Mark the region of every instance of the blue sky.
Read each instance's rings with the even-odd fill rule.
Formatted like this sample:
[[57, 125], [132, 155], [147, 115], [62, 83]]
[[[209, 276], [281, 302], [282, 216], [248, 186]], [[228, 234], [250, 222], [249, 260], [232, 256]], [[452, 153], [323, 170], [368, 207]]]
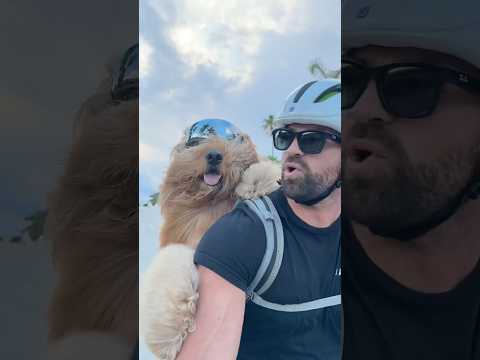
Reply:
[[[185, 127], [200, 119], [211, 117], [228, 119], [250, 135], [261, 155], [269, 155], [271, 151], [271, 139], [261, 127], [263, 119], [278, 112], [288, 94], [298, 86], [313, 78], [307, 67], [317, 58], [329, 68], [338, 69], [340, 62], [340, 2], [336, 0], [243, 0], [147, 0], [140, 3], [140, 202], [146, 201], [149, 195], [156, 192], [169, 162], [169, 154], [173, 146], [178, 142]], [[161, 222], [159, 209], [155, 207], [140, 208], [140, 273], [144, 272], [157, 251], [159, 226]], [[140, 358], [144, 360], [155, 359], [141, 341]]]
[[250, 0], [231, 0], [227, 2], [220, 0], [199, 1], [195, 0], [147, 0], [140, 3], [140, 202], [145, 201], [151, 193], [156, 192], [169, 161], [170, 150], [179, 139], [184, 128], [195, 121], [209, 117], [224, 118], [233, 122], [243, 131], [251, 136], [260, 154], [267, 155], [271, 153], [271, 140], [260, 126], [264, 118], [279, 111], [286, 96], [299, 85], [314, 78], [308, 71], [309, 64], [317, 58], [330, 68], [338, 68], [340, 60], [340, 2], [335, 0], [265, 0], [261, 2]]

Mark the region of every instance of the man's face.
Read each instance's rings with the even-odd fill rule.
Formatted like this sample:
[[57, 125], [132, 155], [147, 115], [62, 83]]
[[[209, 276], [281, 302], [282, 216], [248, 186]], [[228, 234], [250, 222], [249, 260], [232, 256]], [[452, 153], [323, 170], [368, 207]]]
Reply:
[[[454, 85], [446, 83], [442, 87], [438, 105], [430, 116], [419, 118], [401, 118], [386, 112], [379, 99], [375, 82], [371, 80], [363, 94], [352, 108], [342, 111], [342, 130], [344, 146], [342, 162], [343, 180], [343, 209], [350, 218], [382, 233], [397, 232], [428, 220], [441, 217], [456, 200], [475, 174], [479, 176], [480, 110], [480, 93], [468, 92]], [[362, 63], [369, 67], [398, 63], [423, 62], [464, 71], [480, 79], [480, 71], [455, 58], [434, 52], [410, 48], [365, 47], [354, 51], [344, 58]]]
[[[340, 145], [330, 140], [326, 140], [325, 145], [320, 154], [305, 154], [300, 150], [296, 138], [287, 150], [284, 151], [282, 157], [283, 162], [282, 167], [282, 187], [286, 196], [299, 202], [303, 202], [308, 201], [317, 197], [332, 186], [338, 178], [340, 172], [341, 150]], [[308, 130], [325, 130], [325, 128], [315, 125], [292, 124], [287, 127], [292, 131], [297, 132]]]

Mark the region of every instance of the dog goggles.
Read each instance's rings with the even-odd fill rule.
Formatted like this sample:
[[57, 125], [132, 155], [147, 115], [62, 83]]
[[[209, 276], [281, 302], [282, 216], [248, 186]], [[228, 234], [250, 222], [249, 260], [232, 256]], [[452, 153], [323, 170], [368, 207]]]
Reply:
[[229, 122], [225, 120], [219, 119], [205, 119], [197, 122], [192, 125], [188, 131], [188, 134], [186, 142], [186, 146], [193, 146], [197, 145], [201, 142], [210, 137], [215, 136], [225, 140], [230, 141], [238, 139], [242, 139], [241, 133], [239, 129]]
[[138, 44], [135, 44], [126, 51], [122, 59], [119, 67], [113, 77], [113, 81], [111, 93], [113, 100], [122, 101], [126, 101], [138, 98], [139, 94], [139, 49]]
[[404, 118], [419, 118], [428, 116], [433, 113], [438, 104], [442, 86], [446, 83], [450, 83], [469, 91], [480, 91], [480, 80], [472, 78], [468, 74], [454, 70], [429, 64], [417, 63], [406, 63], [390, 64], [372, 68], [350, 61], [342, 61], [342, 109], [348, 109], [354, 106], [366, 89], [371, 79], [375, 79], [378, 96], [385, 110], [392, 115]]
[[341, 136], [337, 133], [331, 133], [324, 131], [314, 131], [310, 130], [298, 132], [295, 132], [287, 128], [280, 128], [272, 131], [273, 139], [273, 143], [276, 149], [282, 151], [287, 150], [295, 139], [297, 139], [298, 146], [303, 153], [308, 154], [319, 154], [323, 149], [327, 139], [329, 139], [337, 143], [341, 143]]

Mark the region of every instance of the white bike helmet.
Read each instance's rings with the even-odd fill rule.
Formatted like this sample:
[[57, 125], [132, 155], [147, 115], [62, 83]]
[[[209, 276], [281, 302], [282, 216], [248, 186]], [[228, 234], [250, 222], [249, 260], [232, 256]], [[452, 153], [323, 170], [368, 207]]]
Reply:
[[293, 123], [322, 125], [341, 133], [341, 84], [339, 79], [324, 79], [309, 82], [295, 89], [287, 98], [282, 111], [278, 114], [274, 123], [274, 128], [279, 128]]
[[[278, 115], [274, 123], [274, 129], [284, 127], [292, 123], [303, 124], [313, 124], [327, 127], [341, 134], [341, 87], [340, 80], [336, 79], [325, 79], [323, 80], [311, 81], [295, 89], [287, 98], [283, 109]], [[325, 199], [336, 189], [341, 187], [342, 182], [340, 176], [332, 186], [314, 198], [304, 201], [295, 201], [298, 203], [309, 206], [313, 205]], [[340, 142], [341, 136], [338, 136], [338, 142]]]
[[412, 47], [431, 50], [455, 56], [468, 62], [480, 69], [480, 49], [478, 45], [478, 36], [480, 29], [480, 15], [478, 11], [479, 4], [478, 0], [466, 0], [461, 2], [430, 0], [406, 0], [402, 1], [394, 0], [384, 0], [367, 3], [363, 1], [344, 1], [342, 8], [342, 51], [369, 45], [374, 45], [392, 47]]

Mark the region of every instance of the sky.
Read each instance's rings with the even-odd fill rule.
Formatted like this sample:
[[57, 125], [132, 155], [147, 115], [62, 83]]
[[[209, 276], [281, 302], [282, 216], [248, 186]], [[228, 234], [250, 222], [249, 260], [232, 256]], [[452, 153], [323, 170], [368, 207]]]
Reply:
[[[317, 59], [332, 70], [340, 67], [340, 2], [336, 0], [265, 0], [261, 2], [252, 0], [146, 0], [140, 2], [140, 124], [139, 154], [140, 160], [140, 203], [145, 202], [149, 196], [157, 191], [169, 162], [171, 148], [180, 140], [183, 130], [197, 120], [211, 117], [227, 119], [249, 134], [261, 155], [268, 156], [271, 152], [271, 139], [261, 127], [263, 120], [271, 114], [276, 115], [288, 94], [300, 85], [316, 77], [309, 73], [308, 66]], [[140, 274], [145, 271], [155, 254], [158, 246], [158, 232], [161, 222], [159, 209], [155, 207], [141, 207], [140, 212]], [[140, 345], [140, 360], [155, 360], [142, 341]]]
[[278, 113], [286, 96], [297, 87], [315, 77], [308, 71], [308, 66], [317, 59], [330, 68], [338, 69], [340, 61], [340, 2], [335, 0], [232, 0], [227, 2], [220, 0], [146, 0], [140, 2], [140, 153], [140, 202], [146, 201], [149, 195], [156, 192], [168, 165], [171, 148], [179, 141], [183, 130], [197, 120], [210, 117], [227, 119], [251, 136], [261, 155], [269, 155], [271, 151], [271, 139], [261, 127], [264, 118]]

